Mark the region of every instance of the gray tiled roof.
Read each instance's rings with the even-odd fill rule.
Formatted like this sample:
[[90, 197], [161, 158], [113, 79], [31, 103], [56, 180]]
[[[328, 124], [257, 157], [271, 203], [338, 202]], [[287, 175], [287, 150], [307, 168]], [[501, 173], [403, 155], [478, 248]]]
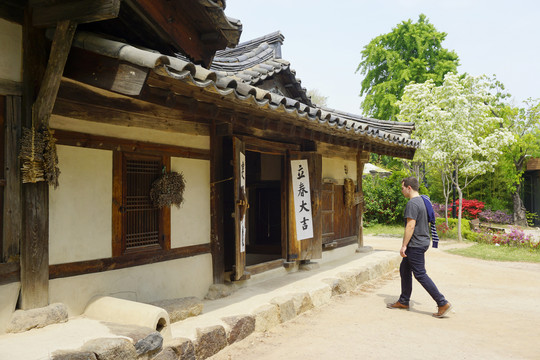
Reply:
[[[251, 81], [245, 81], [237, 76], [231, 76], [223, 72], [210, 70], [181, 59], [146, 50], [139, 49], [125, 43], [105, 39], [90, 33], [81, 32], [76, 34], [73, 45], [103, 55], [111, 57], [153, 70], [157, 74], [189, 84], [213, 93], [217, 93], [226, 99], [245, 102], [247, 107], [255, 104], [261, 108], [268, 109], [295, 117], [299, 127], [303, 124], [315, 125], [323, 132], [331, 133], [335, 135], [342, 134], [374, 141], [380, 143], [411, 149], [419, 148], [419, 142], [410, 138], [411, 133], [414, 128], [414, 123], [401, 123], [365, 118], [360, 116], [326, 108], [314, 107], [293, 99], [288, 98], [251, 85]], [[267, 70], [266, 77], [272, 72], [284, 71], [282, 66], [289, 66], [288, 62], [280, 59], [275, 59], [273, 69], [256, 68]]]

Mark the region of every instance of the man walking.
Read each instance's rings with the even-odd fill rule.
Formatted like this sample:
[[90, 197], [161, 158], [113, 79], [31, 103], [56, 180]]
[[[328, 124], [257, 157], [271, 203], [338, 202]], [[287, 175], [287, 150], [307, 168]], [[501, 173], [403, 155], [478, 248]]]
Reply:
[[439, 318], [443, 317], [451, 310], [451, 305], [439, 291], [434, 283], [428, 275], [425, 269], [425, 253], [429, 247], [430, 242], [428, 218], [426, 207], [422, 198], [419, 194], [419, 181], [414, 177], [409, 177], [402, 180], [401, 186], [403, 195], [409, 200], [406, 206], [404, 216], [406, 222], [402, 246], [400, 250], [400, 254], [403, 258], [400, 266], [401, 286], [401, 294], [397, 302], [386, 305], [391, 309], [409, 309], [409, 303], [412, 290], [412, 274], [416, 279], [427, 291], [437, 304], [438, 310], [433, 316]]

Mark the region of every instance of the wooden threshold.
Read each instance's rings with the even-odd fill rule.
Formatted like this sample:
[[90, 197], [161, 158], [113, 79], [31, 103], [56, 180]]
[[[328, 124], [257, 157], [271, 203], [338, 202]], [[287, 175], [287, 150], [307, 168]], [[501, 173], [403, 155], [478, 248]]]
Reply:
[[354, 244], [359, 242], [358, 241], [356, 234], [355, 236], [345, 237], [347, 238], [337, 239], [332, 241], [325, 244], [323, 244], [323, 251], [327, 251], [343, 247]]
[[283, 259], [276, 259], [278, 260], [274, 260], [254, 265], [248, 266], [246, 266], [246, 270], [252, 275], [258, 274], [270, 270], [279, 268], [283, 266], [285, 260]]

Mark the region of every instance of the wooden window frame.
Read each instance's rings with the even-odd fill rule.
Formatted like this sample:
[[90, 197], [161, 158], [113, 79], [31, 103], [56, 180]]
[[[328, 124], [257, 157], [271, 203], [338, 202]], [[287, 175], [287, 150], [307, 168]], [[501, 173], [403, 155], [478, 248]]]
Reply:
[[146, 253], [170, 250], [171, 246], [170, 225], [170, 207], [164, 207], [160, 209], [159, 220], [159, 246], [151, 246], [140, 248], [127, 248], [125, 236], [125, 225], [123, 213], [124, 195], [126, 192], [125, 167], [126, 159], [137, 159], [160, 158], [163, 165], [166, 171], [170, 171], [170, 156], [159, 154], [145, 154], [129, 152], [113, 151], [113, 196], [112, 213], [113, 217], [112, 222], [113, 229], [112, 242], [112, 253], [113, 257], [118, 257], [129, 254]]

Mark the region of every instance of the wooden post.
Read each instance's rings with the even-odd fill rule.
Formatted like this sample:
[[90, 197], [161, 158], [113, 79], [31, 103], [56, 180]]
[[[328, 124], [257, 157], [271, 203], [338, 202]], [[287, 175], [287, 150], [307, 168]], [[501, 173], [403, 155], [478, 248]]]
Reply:
[[[49, 272], [49, 230], [48, 226], [49, 218], [49, 189], [46, 181], [30, 184], [24, 184], [23, 189], [23, 236], [21, 240], [21, 293], [19, 305], [21, 309], [29, 309], [48, 306]], [[58, 23], [53, 40], [49, 58], [37, 98], [31, 112], [32, 126], [36, 129], [48, 126], [49, 119], [56, 99], [63, 71], [69, 52], [76, 27], [75, 23], [68, 20]], [[25, 35], [24, 50], [32, 53], [28, 39], [28, 35]], [[27, 15], [25, 27], [25, 31], [33, 33], [29, 24]], [[29, 87], [28, 82], [33, 80], [27, 78], [24, 85]], [[32, 71], [25, 66], [25, 71]], [[26, 94], [33, 92], [26, 90]]]
[[218, 135], [215, 120], [212, 120], [210, 131], [210, 178], [211, 196], [210, 200], [211, 218], [211, 251], [213, 267], [213, 282], [216, 284], [223, 284], [225, 280], [224, 273], [225, 273], [224, 252], [223, 223], [223, 208], [222, 193], [223, 189], [221, 181], [223, 178], [223, 137]]
[[357, 206], [357, 213], [358, 235], [357, 234], [358, 242], [358, 247], [357, 252], [362, 252], [371, 251], [371, 247], [365, 247], [363, 239], [363, 202], [364, 204], [362, 185], [362, 179], [364, 167], [365, 163], [369, 161], [369, 152], [359, 151], [356, 156], [357, 170], [357, 193], [361, 194], [362, 200]]
[[21, 128], [21, 96], [6, 96], [5, 143], [4, 151], [5, 157], [4, 170], [4, 174], [6, 182], [4, 193], [3, 224], [3, 258], [0, 262], [5, 262], [12, 261], [19, 254], [22, 226], [21, 189], [20, 163], [18, 155], [18, 150], [20, 146]]

